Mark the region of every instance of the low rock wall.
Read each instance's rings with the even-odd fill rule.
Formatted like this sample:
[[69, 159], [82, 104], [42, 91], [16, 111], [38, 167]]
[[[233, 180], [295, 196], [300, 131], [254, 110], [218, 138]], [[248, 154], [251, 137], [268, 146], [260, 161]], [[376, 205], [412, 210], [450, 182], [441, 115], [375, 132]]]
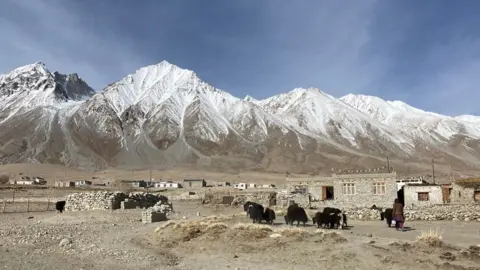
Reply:
[[[441, 205], [409, 209], [405, 209], [404, 212], [406, 221], [424, 220], [429, 221], [447, 220], [460, 221], [480, 221], [480, 205], [475, 205]], [[380, 220], [380, 212], [381, 211], [367, 208], [346, 208], [342, 209], [349, 219], [358, 220]], [[321, 211], [321, 207], [317, 210]]]
[[66, 198], [65, 211], [74, 211], [97, 210], [112, 210], [121, 208], [121, 203], [127, 199], [142, 208], [146, 208], [154, 206], [157, 202], [168, 203], [168, 198], [162, 195], [140, 192], [129, 193], [101, 191], [94, 191], [92, 192], [84, 192], [69, 194]]

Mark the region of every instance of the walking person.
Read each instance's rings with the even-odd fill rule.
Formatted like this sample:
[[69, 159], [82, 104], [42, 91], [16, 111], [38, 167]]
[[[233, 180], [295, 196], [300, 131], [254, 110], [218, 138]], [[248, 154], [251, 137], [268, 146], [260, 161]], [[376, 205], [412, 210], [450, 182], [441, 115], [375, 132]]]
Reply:
[[405, 220], [404, 213], [404, 207], [402, 203], [401, 204], [398, 198], [394, 201], [392, 212], [393, 219], [395, 220], [395, 226], [397, 231], [399, 230], [406, 231], [403, 226]]

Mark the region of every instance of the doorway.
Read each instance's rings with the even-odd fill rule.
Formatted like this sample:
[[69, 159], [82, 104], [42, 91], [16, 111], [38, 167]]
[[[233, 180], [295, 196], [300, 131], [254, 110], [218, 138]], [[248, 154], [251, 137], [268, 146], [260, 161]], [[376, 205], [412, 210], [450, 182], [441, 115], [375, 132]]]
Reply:
[[404, 196], [404, 186], [402, 186], [400, 190], [397, 191], [397, 197], [402, 205], [405, 205]]
[[476, 202], [480, 202], [480, 190], [476, 190], [478, 191], [474, 191], [474, 199]]
[[332, 186], [322, 186], [322, 200], [333, 200], [334, 198], [334, 187]]

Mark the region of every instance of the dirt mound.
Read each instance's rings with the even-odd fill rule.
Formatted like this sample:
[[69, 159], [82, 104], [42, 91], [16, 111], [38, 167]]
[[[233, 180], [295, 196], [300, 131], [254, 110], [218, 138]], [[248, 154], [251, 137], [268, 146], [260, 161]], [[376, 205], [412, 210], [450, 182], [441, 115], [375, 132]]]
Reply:
[[255, 224], [247, 223], [249, 224], [242, 223], [238, 223], [230, 228], [225, 236], [226, 239], [231, 240], [238, 242], [249, 241], [266, 238], [274, 231], [271, 226], [259, 224]]
[[336, 232], [320, 230], [312, 231], [308, 231], [304, 228], [288, 227], [281, 227], [277, 228], [273, 226], [261, 224], [244, 223], [230, 224], [224, 223], [233, 218], [230, 216], [212, 216], [194, 221], [182, 221], [178, 222], [172, 221], [168, 221], [154, 230], [159, 237], [163, 238], [163, 242], [178, 243], [183, 243], [191, 241], [195, 239], [208, 240], [214, 240], [218, 242], [244, 244], [252, 243], [248, 248], [258, 249], [259, 246], [279, 245], [280, 242], [287, 242], [299, 240], [306, 241], [338, 243], [342, 243], [347, 241], [343, 236]]

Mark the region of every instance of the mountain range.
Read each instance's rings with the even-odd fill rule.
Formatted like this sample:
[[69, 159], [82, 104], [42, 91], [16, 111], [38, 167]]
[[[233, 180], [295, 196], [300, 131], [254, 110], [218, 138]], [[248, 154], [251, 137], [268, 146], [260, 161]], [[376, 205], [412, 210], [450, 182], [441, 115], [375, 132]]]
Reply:
[[41, 62], [17, 68], [0, 76], [0, 163], [53, 163], [91, 170], [119, 167], [133, 169], [179, 167], [191, 167], [225, 171], [249, 170], [304, 173], [330, 172], [331, 168], [368, 168], [385, 166], [386, 156], [397, 171], [410, 172], [430, 171], [433, 158], [439, 170], [476, 171], [480, 161], [480, 117], [468, 115], [453, 117], [420, 110], [400, 101], [388, 101], [372, 96], [350, 94], [340, 98], [336, 98], [315, 88], [300, 88], [261, 100], [250, 97], [238, 98], [203, 81], [194, 72], [163, 61], [158, 64], [144, 67], [97, 92], [76, 74], [66, 75], [51, 71]]

